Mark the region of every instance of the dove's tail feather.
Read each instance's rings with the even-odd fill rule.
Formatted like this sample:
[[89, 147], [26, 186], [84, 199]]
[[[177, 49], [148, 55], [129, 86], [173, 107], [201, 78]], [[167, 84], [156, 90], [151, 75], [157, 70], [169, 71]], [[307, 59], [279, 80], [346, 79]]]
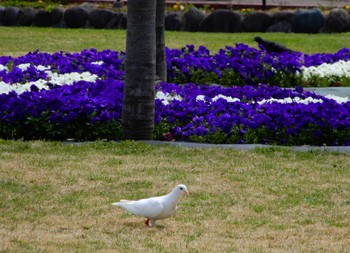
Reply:
[[117, 206], [121, 206], [123, 202], [124, 203], [129, 201], [127, 200], [123, 200], [125, 199], [121, 200], [118, 202], [111, 203], [113, 204], [111, 205]]

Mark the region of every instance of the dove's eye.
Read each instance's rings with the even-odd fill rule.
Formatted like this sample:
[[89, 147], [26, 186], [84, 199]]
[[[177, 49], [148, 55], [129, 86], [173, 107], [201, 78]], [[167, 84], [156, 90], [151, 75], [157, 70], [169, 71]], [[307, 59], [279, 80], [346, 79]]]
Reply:
[[180, 187], [180, 190], [183, 190], [183, 187]]

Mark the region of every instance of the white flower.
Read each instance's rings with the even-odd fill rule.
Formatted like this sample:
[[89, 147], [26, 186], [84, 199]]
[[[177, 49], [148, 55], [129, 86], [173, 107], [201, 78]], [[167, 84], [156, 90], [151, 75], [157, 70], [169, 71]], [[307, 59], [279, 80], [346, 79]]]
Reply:
[[216, 101], [221, 98], [222, 99], [223, 99], [230, 103], [237, 102], [238, 102], [241, 100], [237, 98], [232, 98], [231, 96], [227, 96], [220, 94], [216, 96], [211, 100], [215, 102]]
[[197, 103], [199, 101], [205, 101], [205, 96], [203, 95], [198, 95], [196, 98]]
[[24, 71], [27, 70], [30, 66], [32, 64], [28, 63], [22, 63], [24, 64], [20, 64], [15, 67], [22, 69], [20, 70]]
[[51, 69], [51, 66], [47, 66], [39, 65], [34, 68], [38, 69], [36, 70], [43, 71]]
[[35, 85], [39, 90], [46, 89], [44, 90], [49, 90], [49, 86], [47, 85], [47, 81], [43, 79], [40, 79], [34, 82], [30, 82], [30, 86], [33, 85]]
[[97, 65], [101, 65], [105, 62], [101, 61], [95, 61], [97, 62], [93, 62], [90, 64]]
[[341, 60], [339, 61], [334, 63], [328, 64], [330, 63], [324, 63], [318, 66], [302, 67], [302, 71], [303, 79], [307, 80], [315, 76], [322, 78], [327, 77], [337, 76], [338, 77], [345, 77], [350, 78], [350, 61], [347, 61]]
[[7, 73], [8, 69], [7, 66], [5, 66], [1, 64], [0, 65], [0, 71], [6, 70]]
[[0, 94], [8, 94], [11, 90], [12, 92], [12, 85], [10, 85], [2, 81], [0, 83]]
[[[31, 65], [31, 63], [22, 63], [24, 64], [20, 64], [16, 66], [22, 70], [22, 71], [26, 71]], [[49, 66], [37, 65], [39, 66], [34, 66], [36, 70], [41, 71], [48, 70], [52, 68]]]
[[14, 85], [13, 90], [14, 88], [14, 92], [15, 90], [17, 94], [20, 94], [27, 91], [30, 91], [31, 83], [27, 83], [23, 84], [20, 84]]
[[284, 104], [296, 103], [301, 104], [307, 104], [305, 105], [312, 103], [323, 103], [323, 100], [321, 99], [317, 99], [310, 97], [303, 99], [299, 97], [294, 97], [296, 98], [275, 99], [276, 98], [264, 99], [263, 100], [256, 102], [260, 105], [265, 104], [277, 103]]
[[160, 99], [164, 105], [168, 105], [171, 101], [176, 100], [181, 101], [182, 99], [182, 97], [178, 95], [174, 95], [169, 93], [165, 93], [161, 91], [158, 91], [156, 94], [156, 99]]
[[[61, 74], [54, 73], [50, 71], [51, 67], [47, 66], [37, 65], [36, 69], [43, 71], [44, 69], [47, 74], [47, 79], [39, 79], [35, 81], [24, 83], [20, 83], [8, 84], [4, 82], [0, 82], [0, 94], [7, 94], [12, 91], [14, 91], [18, 94], [28, 91], [30, 91], [30, 86], [34, 85], [40, 90], [49, 90], [47, 83], [51, 83], [54, 85], [71, 85], [76, 82], [79, 81], [95, 82], [98, 80], [98, 76], [89, 72], [78, 73], [74, 72], [71, 73]], [[31, 65], [25, 64], [19, 64], [20, 68], [23, 70], [29, 67]]]
[[28, 63], [24, 63], [16, 66], [21, 69], [23, 71], [27, 70], [30, 66], [32, 64]]
[[47, 71], [47, 75], [50, 80], [49, 82], [55, 85], [70, 85], [74, 83], [75, 82], [80, 81], [95, 82], [98, 78], [98, 76], [89, 72], [78, 73], [76, 72], [69, 73], [63, 74], [52, 73], [51, 71]]
[[325, 96], [326, 98], [334, 100], [339, 104], [341, 104], [346, 103], [350, 101], [348, 97], [340, 97], [335, 95], [329, 94]]

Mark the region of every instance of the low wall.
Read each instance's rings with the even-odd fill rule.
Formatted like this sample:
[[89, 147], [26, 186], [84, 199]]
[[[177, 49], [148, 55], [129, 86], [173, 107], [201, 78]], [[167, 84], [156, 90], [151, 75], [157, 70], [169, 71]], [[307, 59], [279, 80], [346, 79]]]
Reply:
[[[166, 30], [180, 31], [222, 32], [232, 33], [241, 32], [268, 32], [321, 33], [319, 32], [332, 33], [346, 32], [350, 31], [350, 16], [347, 10], [343, 8], [334, 8], [326, 13], [317, 8], [313, 9], [301, 9], [285, 11], [267, 12], [258, 11], [254, 12], [246, 13], [224, 9], [215, 10], [208, 15], [195, 7], [193, 7], [187, 11], [176, 11], [167, 13], [165, 19], [165, 26]], [[27, 26], [50, 27], [77, 28], [118, 29], [126, 29], [127, 23], [127, 14], [118, 8], [99, 8], [98, 5], [90, 3], [84, 3], [79, 5], [62, 8], [58, 7], [50, 11], [31, 8], [5, 7], [0, 7], [0, 26]]]

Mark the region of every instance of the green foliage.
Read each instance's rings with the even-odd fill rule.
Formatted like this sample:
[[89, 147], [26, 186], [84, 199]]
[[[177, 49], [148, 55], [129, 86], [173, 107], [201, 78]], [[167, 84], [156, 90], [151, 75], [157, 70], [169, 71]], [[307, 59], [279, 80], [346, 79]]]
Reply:
[[43, 112], [39, 117], [28, 117], [21, 123], [17, 122], [17, 121], [10, 124], [0, 123], [0, 138], [9, 139], [14, 139], [23, 138], [26, 140], [38, 139], [47, 140], [60, 140], [73, 139], [77, 141], [81, 141], [101, 139], [114, 140], [121, 138], [121, 125], [120, 121], [113, 120], [106, 122], [99, 121], [94, 123], [88, 122], [84, 119], [74, 121], [74, 123], [59, 124], [52, 123], [49, 119], [52, 112]]
[[200, 136], [194, 135], [193, 135], [189, 137], [190, 141], [191, 141], [198, 143], [204, 143], [206, 142], [214, 144], [220, 144], [225, 143], [225, 142], [227, 138], [227, 134], [221, 131], [219, 131], [205, 135]]
[[28, 7], [45, 9], [49, 6], [56, 6], [60, 5], [69, 4], [69, 0], [28, 0], [24, 1], [18, 0], [2, 0], [1, 3], [2, 6], [6, 6], [23, 7]]
[[[332, 76], [328, 76], [322, 77], [318, 75], [313, 75], [306, 81], [302, 81], [304, 84], [304, 86], [317, 87], [343, 87], [350, 87], [350, 78], [346, 76], [338, 76], [334, 75]], [[302, 76], [298, 77], [301, 78], [301, 77]]]
[[220, 81], [219, 77], [213, 72], [209, 72], [201, 69], [195, 70], [192, 67], [189, 71], [191, 76], [190, 81], [190, 82], [198, 84], [211, 84], [216, 83], [217, 85]]
[[306, 86], [302, 79], [302, 76], [297, 74], [291, 73], [291, 72], [287, 70], [288, 71], [278, 71], [274, 73], [273, 77], [267, 79], [266, 82], [266, 83], [270, 83], [270, 84], [279, 86], [280, 87], [294, 87], [299, 86], [303, 87]]
[[224, 70], [221, 72], [222, 76], [219, 81], [218, 83], [221, 85], [226, 86], [230, 86], [234, 85], [241, 86], [245, 84], [245, 83], [241, 77], [240, 76], [238, 72], [236, 72], [228, 70]]
[[296, 146], [303, 145], [306, 143], [312, 143], [316, 146], [341, 146], [347, 143], [350, 138], [350, 133], [348, 129], [340, 130], [335, 130], [326, 124], [320, 131], [319, 125], [310, 125], [299, 132], [287, 135], [286, 133], [286, 129], [281, 128], [273, 131], [268, 129], [266, 126], [262, 126], [255, 129], [242, 129], [238, 126], [234, 126], [229, 134], [219, 130], [200, 136], [195, 135], [189, 136], [190, 141], [202, 143], [221, 144], [236, 144], [240, 142], [252, 144], [267, 144], [274, 145], [278, 143], [281, 139], [286, 140], [282, 145], [289, 146]]
[[161, 121], [157, 124], [155, 124], [153, 133], [154, 135], [154, 139], [161, 140], [165, 139], [164, 138], [164, 134], [168, 133], [170, 129], [171, 126], [166, 119], [161, 119]]

